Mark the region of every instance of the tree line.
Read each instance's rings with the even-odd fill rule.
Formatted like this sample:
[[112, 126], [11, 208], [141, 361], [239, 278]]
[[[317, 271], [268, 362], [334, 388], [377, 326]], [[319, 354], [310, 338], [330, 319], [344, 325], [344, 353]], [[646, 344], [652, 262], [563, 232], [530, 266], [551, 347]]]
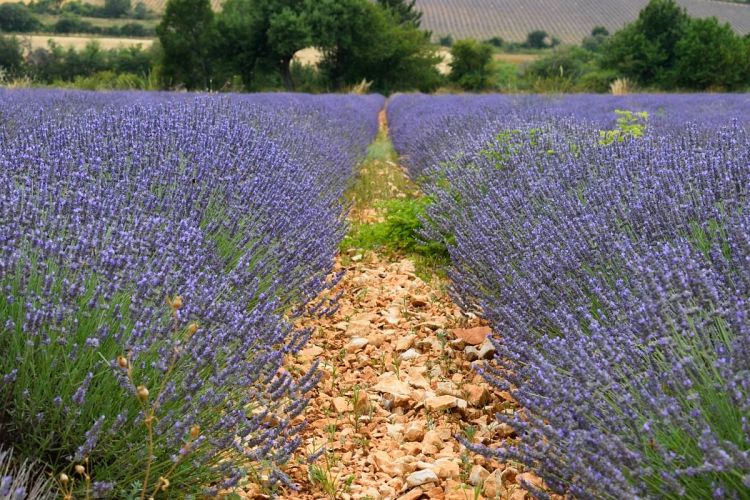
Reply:
[[[337, 91], [365, 80], [373, 90], [386, 93], [401, 90], [431, 91], [440, 84], [440, 76], [435, 67], [439, 60], [430, 41], [430, 34], [420, 29], [421, 14], [414, 6], [414, 1], [390, 0], [226, 0], [220, 13], [214, 13], [208, 0], [168, 0], [162, 23], [156, 28], [163, 52], [162, 76], [170, 86], [182, 86], [188, 89], [220, 89], [239, 80], [245, 89], [268, 88], [276, 84], [290, 91], [313, 79], [319, 89]], [[296, 52], [307, 47], [316, 47], [323, 55], [315, 74], [292, 61]]]

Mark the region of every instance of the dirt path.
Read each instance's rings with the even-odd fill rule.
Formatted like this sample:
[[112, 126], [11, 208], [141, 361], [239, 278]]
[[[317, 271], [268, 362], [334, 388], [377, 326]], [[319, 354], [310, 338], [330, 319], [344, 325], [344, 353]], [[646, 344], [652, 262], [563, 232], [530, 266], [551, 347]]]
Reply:
[[[296, 361], [304, 370], [315, 359], [320, 359], [324, 377], [313, 393], [305, 417], [310, 426], [303, 433], [304, 445], [287, 471], [302, 490], [282, 492], [281, 499], [461, 499], [503, 498], [523, 499], [528, 494], [516, 484], [519, 476], [534, 480], [519, 467], [488, 461], [467, 451], [454, 437], [459, 434], [481, 443], [498, 443], [514, 437], [511, 429], [493, 419], [498, 411], [515, 411], [508, 395], [495, 393], [470, 366], [492, 355], [492, 346], [485, 338], [490, 329], [463, 315], [445, 293], [439, 277], [425, 281], [416, 275], [413, 259], [375, 250], [364, 252], [354, 248], [337, 258], [336, 271], [346, 271], [333, 293], [341, 293], [338, 312], [328, 318], [304, 318], [301, 324], [316, 329], [312, 339]], [[377, 207], [380, 200], [413, 195], [414, 188], [405, 177], [387, 143], [375, 146], [375, 153], [361, 168], [362, 181], [349, 194], [356, 204], [352, 212], [353, 224], [382, 219]], [[326, 452], [313, 464], [307, 464], [304, 457], [325, 445]]]

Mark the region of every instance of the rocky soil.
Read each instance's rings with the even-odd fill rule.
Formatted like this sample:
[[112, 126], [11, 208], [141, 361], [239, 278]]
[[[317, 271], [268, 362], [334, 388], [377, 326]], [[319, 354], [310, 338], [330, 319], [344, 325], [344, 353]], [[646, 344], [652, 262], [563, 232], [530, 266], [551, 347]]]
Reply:
[[[308, 346], [290, 361], [289, 371], [306, 372], [315, 360], [319, 360], [323, 377], [312, 394], [304, 418], [309, 424], [302, 434], [304, 441], [287, 470], [300, 490], [284, 490], [279, 498], [289, 499], [456, 500], [505, 499], [522, 500], [530, 496], [523, 483], [541, 487], [541, 480], [516, 463], [499, 463], [470, 452], [458, 441], [457, 436], [495, 447], [516, 439], [513, 429], [495, 419], [496, 413], [517, 411], [517, 406], [509, 394], [493, 390], [475, 370], [475, 365], [485, 363], [495, 351], [487, 337], [491, 330], [477, 318], [462, 313], [445, 292], [445, 282], [435, 275], [428, 283], [416, 275], [413, 260], [380, 252], [352, 249], [337, 258], [336, 271], [344, 275], [331, 294], [339, 296], [337, 312], [329, 317], [305, 317], [299, 325], [315, 329]], [[406, 177], [391, 152], [362, 165], [359, 186], [352, 189], [350, 219], [358, 224], [381, 220], [379, 201], [416, 195], [417, 189]], [[248, 486], [240, 493], [247, 498], [263, 498], [258, 486]], [[324, 447], [325, 452], [311, 465], [306, 458]], [[388, 139], [384, 113], [380, 118], [384, 140]]]

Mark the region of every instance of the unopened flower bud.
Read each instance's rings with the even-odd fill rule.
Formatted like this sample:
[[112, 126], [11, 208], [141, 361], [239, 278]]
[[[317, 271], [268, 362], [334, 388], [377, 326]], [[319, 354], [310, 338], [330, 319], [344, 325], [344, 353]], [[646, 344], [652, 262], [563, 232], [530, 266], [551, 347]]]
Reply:
[[59, 476], [59, 479], [62, 484], [66, 486], [69, 481], [69, 477], [64, 473], [61, 473]]
[[75, 465], [74, 469], [76, 473], [80, 475], [84, 475], [85, 473], [85, 469], [82, 465], [78, 464], [79, 465]]
[[172, 309], [177, 310], [181, 308], [183, 304], [183, 300], [181, 296], [177, 295], [172, 299], [167, 299], [168, 304]]
[[195, 334], [199, 328], [199, 324], [197, 322], [193, 322], [189, 324], [187, 328], [187, 332], [188, 336], [191, 336]]
[[137, 387], [137, 396], [141, 401], [145, 401], [147, 400], [149, 396], [149, 392], [147, 388], [142, 385]]
[[197, 439], [199, 436], [201, 431], [200, 426], [196, 424], [191, 427], [190, 432], [190, 437], [193, 439]]
[[117, 361], [117, 363], [121, 369], [127, 369], [129, 364], [127, 358], [123, 356], [118, 356]]

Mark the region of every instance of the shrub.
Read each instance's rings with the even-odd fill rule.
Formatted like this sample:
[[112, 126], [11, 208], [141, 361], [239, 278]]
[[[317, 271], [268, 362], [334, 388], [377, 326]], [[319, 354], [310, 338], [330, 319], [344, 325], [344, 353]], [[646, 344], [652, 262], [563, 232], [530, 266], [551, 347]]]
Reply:
[[26, 498], [38, 500], [50, 500], [54, 498], [53, 490], [53, 483], [40, 472], [38, 464], [26, 462], [19, 464], [14, 463], [12, 453], [0, 447], [0, 500], [22, 500]]
[[31, 12], [28, 7], [21, 3], [4, 3], [0, 5], [0, 32], [32, 32], [41, 29], [41, 23]]
[[470, 90], [480, 90], [490, 86], [492, 77], [492, 47], [470, 39], [457, 41], [451, 48], [452, 62], [450, 63], [451, 71], [449, 78], [463, 89]]

